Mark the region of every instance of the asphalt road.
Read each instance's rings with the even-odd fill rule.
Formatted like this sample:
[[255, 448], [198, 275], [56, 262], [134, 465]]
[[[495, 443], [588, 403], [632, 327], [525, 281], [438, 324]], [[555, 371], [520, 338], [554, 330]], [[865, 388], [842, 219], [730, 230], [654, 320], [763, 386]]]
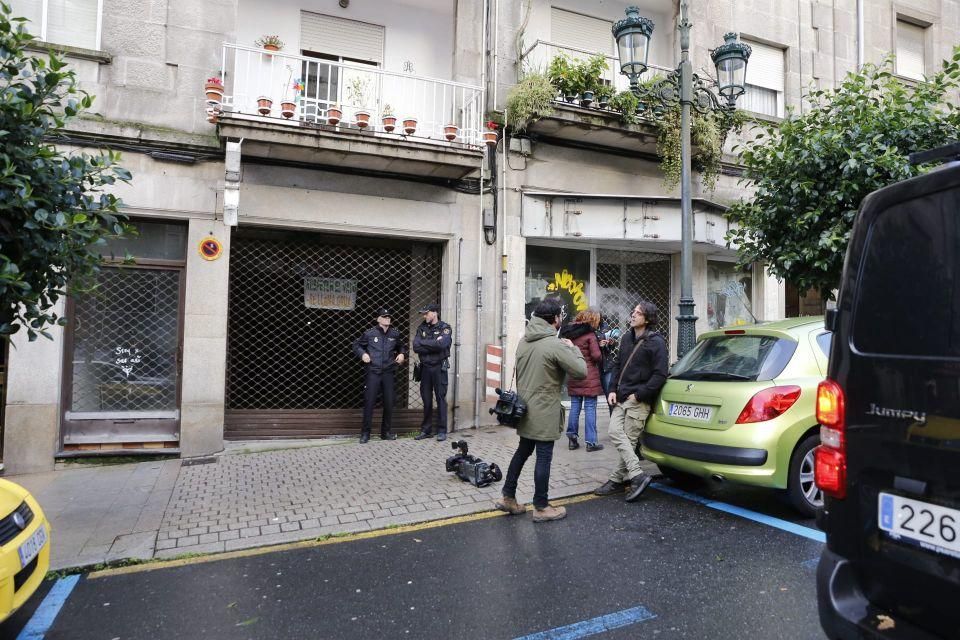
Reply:
[[[701, 502], [650, 488], [639, 503], [627, 504], [615, 496], [570, 504], [567, 520], [534, 525], [529, 516], [495, 517], [371, 538], [120, 575], [79, 579], [45, 636], [51, 639], [209, 638], [442, 638], [474, 636], [487, 639], [585, 637], [610, 638], [700, 638], [713, 640], [751, 638], [822, 638], [816, 611], [814, 572], [822, 544], [801, 534], [814, 523], [799, 519], [766, 492], [700, 490]], [[703, 504], [712, 500], [759, 511], [800, 525], [801, 535]], [[0, 627], [0, 633], [14, 639], [30, 612], [26, 610]]]

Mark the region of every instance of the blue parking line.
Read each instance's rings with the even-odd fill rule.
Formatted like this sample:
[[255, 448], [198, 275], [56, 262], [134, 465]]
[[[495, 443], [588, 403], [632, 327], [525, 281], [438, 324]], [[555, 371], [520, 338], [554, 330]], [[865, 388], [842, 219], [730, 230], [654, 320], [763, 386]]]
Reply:
[[16, 640], [42, 640], [52, 625], [59, 612], [79, 580], [81, 575], [72, 575], [59, 579], [53, 586], [18, 636]]
[[520, 637], [514, 640], [573, 640], [586, 637], [607, 631], [627, 626], [655, 618], [655, 615], [641, 605], [633, 608], [601, 616], [588, 620]]
[[739, 507], [710, 499], [669, 486], [654, 482], [651, 487], [663, 492], [696, 502], [710, 508], [734, 515], [763, 524], [822, 543], [826, 541], [825, 533], [815, 529]]

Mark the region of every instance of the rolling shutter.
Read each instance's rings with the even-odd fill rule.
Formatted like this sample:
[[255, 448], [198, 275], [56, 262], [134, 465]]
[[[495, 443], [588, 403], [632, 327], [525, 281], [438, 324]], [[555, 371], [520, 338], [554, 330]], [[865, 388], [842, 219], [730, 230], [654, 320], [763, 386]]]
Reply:
[[899, 19], [896, 25], [897, 42], [896, 51], [896, 72], [903, 76], [919, 80], [924, 79], [924, 53], [924, 44], [925, 28]]
[[369, 62], [382, 66], [384, 47], [384, 26], [377, 25], [305, 11], [301, 11], [301, 49], [334, 56]]
[[551, 8], [551, 42], [559, 45], [607, 55], [614, 55], [614, 40], [612, 34], [612, 22], [556, 8]]
[[780, 92], [784, 91], [784, 50], [764, 44], [748, 42], [752, 50], [748, 63], [745, 82], [752, 85]]

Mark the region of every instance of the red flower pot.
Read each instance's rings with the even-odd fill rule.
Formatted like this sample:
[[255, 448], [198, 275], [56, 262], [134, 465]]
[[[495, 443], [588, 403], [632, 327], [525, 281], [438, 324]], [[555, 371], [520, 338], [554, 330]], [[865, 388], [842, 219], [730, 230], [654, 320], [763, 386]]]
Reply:
[[272, 99], [268, 97], [262, 96], [257, 99], [258, 107], [258, 111], [260, 114], [265, 116], [270, 115], [272, 108]]
[[397, 117], [390, 115], [383, 115], [382, 118], [382, 126], [384, 131], [389, 133], [394, 131], [396, 127]]
[[483, 132], [482, 136], [485, 143], [490, 146], [494, 146], [497, 144], [498, 136], [497, 131], [488, 130]]
[[418, 122], [416, 118], [408, 117], [403, 119], [403, 130], [406, 135], [413, 135], [416, 131]]
[[205, 95], [207, 104], [212, 106], [221, 104], [224, 93], [223, 86], [222, 84], [209, 82], [205, 84]]
[[296, 106], [297, 105], [293, 102], [282, 101], [281, 104], [281, 114], [284, 118], [291, 119], [295, 114]]
[[369, 126], [370, 114], [368, 111], [363, 110], [359, 110], [355, 112], [355, 125], [361, 129], [365, 129]]
[[342, 110], [338, 107], [329, 107], [326, 113], [327, 119], [327, 123], [332, 126], [334, 126], [338, 124], [342, 118]]
[[453, 124], [449, 124], [444, 127], [444, 135], [447, 140], [451, 142], [456, 140], [458, 136], [459, 130], [458, 126]]

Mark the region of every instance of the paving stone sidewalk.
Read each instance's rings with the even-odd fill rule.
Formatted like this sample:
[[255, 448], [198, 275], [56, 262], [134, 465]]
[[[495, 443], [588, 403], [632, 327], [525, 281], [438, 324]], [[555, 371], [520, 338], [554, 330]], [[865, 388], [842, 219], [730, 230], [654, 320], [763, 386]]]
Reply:
[[[222, 454], [200, 459], [172, 460], [78, 469], [74, 465], [49, 473], [10, 477], [33, 492], [54, 526], [52, 569], [130, 558], [172, 557], [186, 553], [210, 553], [383, 528], [490, 510], [502, 487], [502, 481], [479, 489], [445, 471], [444, 460], [454, 453], [450, 443], [460, 437], [469, 443], [471, 453], [506, 470], [517, 443], [515, 431], [500, 426], [457, 432], [447, 442], [403, 440], [358, 444], [355, 439], [290, 442], [231, 443]], [[555, 449], [551, 478], [551, 499], [590, 492], [605, 479], [617, 456], [610, 444], [601, 452], [569, 451], [563, 438]], [[518, 486], [518, 500], [528, 502], [532, 499], [534, 459], [530, 457]]]

